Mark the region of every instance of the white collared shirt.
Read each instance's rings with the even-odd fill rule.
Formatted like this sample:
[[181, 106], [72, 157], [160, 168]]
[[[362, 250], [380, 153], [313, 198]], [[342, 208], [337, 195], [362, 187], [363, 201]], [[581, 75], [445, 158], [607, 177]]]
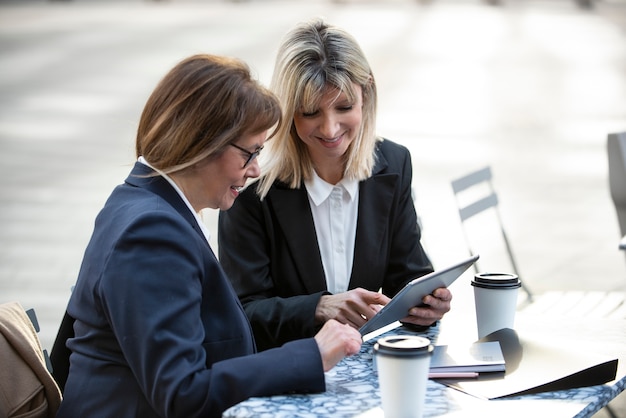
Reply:
[[158, 173], [169, 182], [184, 202], [194, 216], [207, 242], [210, 243], [210, 232], [201, 217], [199, 213], [196, 212], [182, 191], [172, 179], [166, 174], [160, 170], [150, 165], [150, 163], [146, 161], [144, 157], [140, 156], [137, 161], [149, 167]]
[[307, 192], [315, 226], [316, 233], [326, 279], [328, 291], [334, 294], [347, 291], [352, 270], [358, 211], [359, 191], [358, 181], [342, 179], [336, 186], [323, 181], [314, 171], [313, 179], [304, 182]]

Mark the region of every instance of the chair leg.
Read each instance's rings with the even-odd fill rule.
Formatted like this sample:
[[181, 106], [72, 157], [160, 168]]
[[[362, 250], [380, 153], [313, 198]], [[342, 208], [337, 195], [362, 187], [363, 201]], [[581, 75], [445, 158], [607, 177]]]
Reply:
[[610, 406], [611, 405], [607, 405], [603, 408], [611, 418], [619, 418], [615, 413]]
[[[519, 272], [516, 261], [514, 256], [507, 236], [503, 228], [502, 229], [502, 234], [503, 238], [514, 272], [519, 276]], [[522, 283], [522, 288], [527, 296], [527, 301], [532, 304], [533, 301], [533, 295], [528, 287], [521, 277], [519, 277]], [[498, 216], [499, 218], [499, 213]], [[500, 222], [502, 225], [501, 221]]]

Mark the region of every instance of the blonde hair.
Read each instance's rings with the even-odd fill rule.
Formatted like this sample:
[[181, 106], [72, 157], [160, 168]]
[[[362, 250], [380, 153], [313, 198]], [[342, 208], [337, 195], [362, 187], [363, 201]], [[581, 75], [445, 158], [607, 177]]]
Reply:
[[346, 32], [336, 27], [325, 24], [322, 20], [316, 20], [298, 25], [286, 35], [279, 49], [270, 88], [277, 96], [282, 107], [284, 123], [279, 128], [274, 139], [269, 143], [263, 161], [263, 172], [259, 180], [258, 193], [261, 199], [267, 194], [275, 180], [280, 180], [291, 188], [299, 188], [303, 181], [312, 177], [314, 167], [306, 146], [298, 137], [293, 120], [295, 112], [301, 109], [313, 109], [317, 107], [327, 87], [334, 87], [354, 102], [356, 93], [354, 84], [361, 86], [363, 99], [362, 124], [356, 138], [346, 152], [345, 161], [344, 178], [362, 180], [370, 177], [374, 164], [374, 149], [378, 139], [375, 134], [375, 124], [377, 100], [376, 86], [373, 74], [365, 56], [355, 39]]
[[140, 118], [136, 140], [136, 156], [143, 156], [154, 167], [168, 174], [183, 170], [207, 158], [219, 155], [231, 143], [248, 134], [256, 134], [275, 127], [274, 134], [281, 124], [281, 112], [278, 100], [270, 91], [251, 78], [249, 67], [239, 59], [201, 54], [184, 59], [166, 74], [149, 97]]

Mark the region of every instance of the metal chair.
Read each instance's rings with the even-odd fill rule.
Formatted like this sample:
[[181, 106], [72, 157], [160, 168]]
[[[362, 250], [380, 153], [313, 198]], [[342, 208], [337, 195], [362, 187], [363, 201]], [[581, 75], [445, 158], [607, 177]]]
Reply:
[[[571, 290], [543, 292], [539, 295], [533, 295], [524, 283], [523, 287], [528, 297], [525, 304], [519, 308], [527, 313], [546, 315], [560, 315], [574, 318], [579, 317], [592, 317], [600, 319], [626, 319], [626, 302], [624, 292], [614, 291], [575, 291]], [[459, 210], [466, 242], [468, 246], [470, 254], [474, 254], [466, 228], [465, 222], [474, 216], [488, 210], [493, 210], [512, 266], [513, 272], [521, 278], [518, 267], [498, 210], [498, 198], [492, 183], [492, 174], [489, 166], [452, 181], [452, 185]], [[625, 188], [622, 192], [624, 196], [624, 210], [626, 214], [626, 172], [623, 161], [626, 161], [626, 134], [611, 134], [609, 138], [609, 158], [616, 153], [615, 148], [620, 147], [619, 151], [624, 157], [621, 164], [621, 171], [616, 169], [612, 174], [621, 173], [621, 181], [614, 180], [614, 183], [623, 184]], [[487, 195], [468, 204], [462, 204], [459, 194], [479, 185], [486, 185], [488, 191]], [[614, 161], [613, 168], [620, 167]], [[475, 271], [480, 270], [475, 262]]]
[[[522, 282], [522, 287], [526, 293], [528, 302], [532, 302], [533, 296], [527, 285], [523, 281], [499, 212], [498, 205], [498, 198], [492, 183], [492, 173], [490, 167], [486, 167], [466, 175], [451, 182], [455, 197], [463, 229], [465, 239], [470, 255], [474, 255], [476, 252], [469, 238], [466, 223], [471, 218], [479, 214], [489, 210], [493, 211], [498, 224], [513, 272], [519, 277]], [[486, 191], [486, 195], [473, 200], [469, 203], [465, 203], [468, 199], [462, 199], [462, 195], [469, 194], [470, 189], [474, 191], [479, 190]], [[475, 271], [479, 273], [478, 261], [474, 266]]]
[[626, 235], [626, 131], [619, 133], [612, 133], [608, 135], [607, 143], [608, 163], [609, 188], [612, 200], [614, 204], [622, 237]]

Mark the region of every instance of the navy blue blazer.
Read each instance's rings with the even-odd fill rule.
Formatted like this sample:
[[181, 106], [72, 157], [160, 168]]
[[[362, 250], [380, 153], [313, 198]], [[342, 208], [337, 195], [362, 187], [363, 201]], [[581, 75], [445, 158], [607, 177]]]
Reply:
[[270, 395], [294, 391], [325, 391], [323, 368], [318, 348], [313, 339], [300, 340], [269, 352], [257, 353], [250, 325], [236, 295], [191, 212], [168, 182], [141, 163], [137, 163], [125, 183], [115, 189], [98, 216], [67, 311], [76, 320], [74, 324], [75, 338], [68, 340], [67, 345], [71, 350], [69, 375], [58, 417], [196, 417], [219, 416], [227, 408], [249, 397]]
[[[305, 186], [294, 190], [277, 181], [262, 202], [258, 199], [255, 184], [244, 190], [230, 210], [220, 213], [218, 239], [220, 261], [244, 306], [253, 328], [258, 348], [262, 350], [280, 345], [287, 341], [313, 335], [318, 329], [314, 323], [314, 312], [321, 296], [328, 292], [313, 220]], [[412, 165], [408, 149], [387, 139], [378, 143], [375, 151], [376, 161], [372, 176], [359, 184], [359, 204], [353, 266], [348, 289], [359, 287], [393, 296], [410, 280], [431, 272], [433, 268], [420, 242], [421, 235], [411, 193]]]

